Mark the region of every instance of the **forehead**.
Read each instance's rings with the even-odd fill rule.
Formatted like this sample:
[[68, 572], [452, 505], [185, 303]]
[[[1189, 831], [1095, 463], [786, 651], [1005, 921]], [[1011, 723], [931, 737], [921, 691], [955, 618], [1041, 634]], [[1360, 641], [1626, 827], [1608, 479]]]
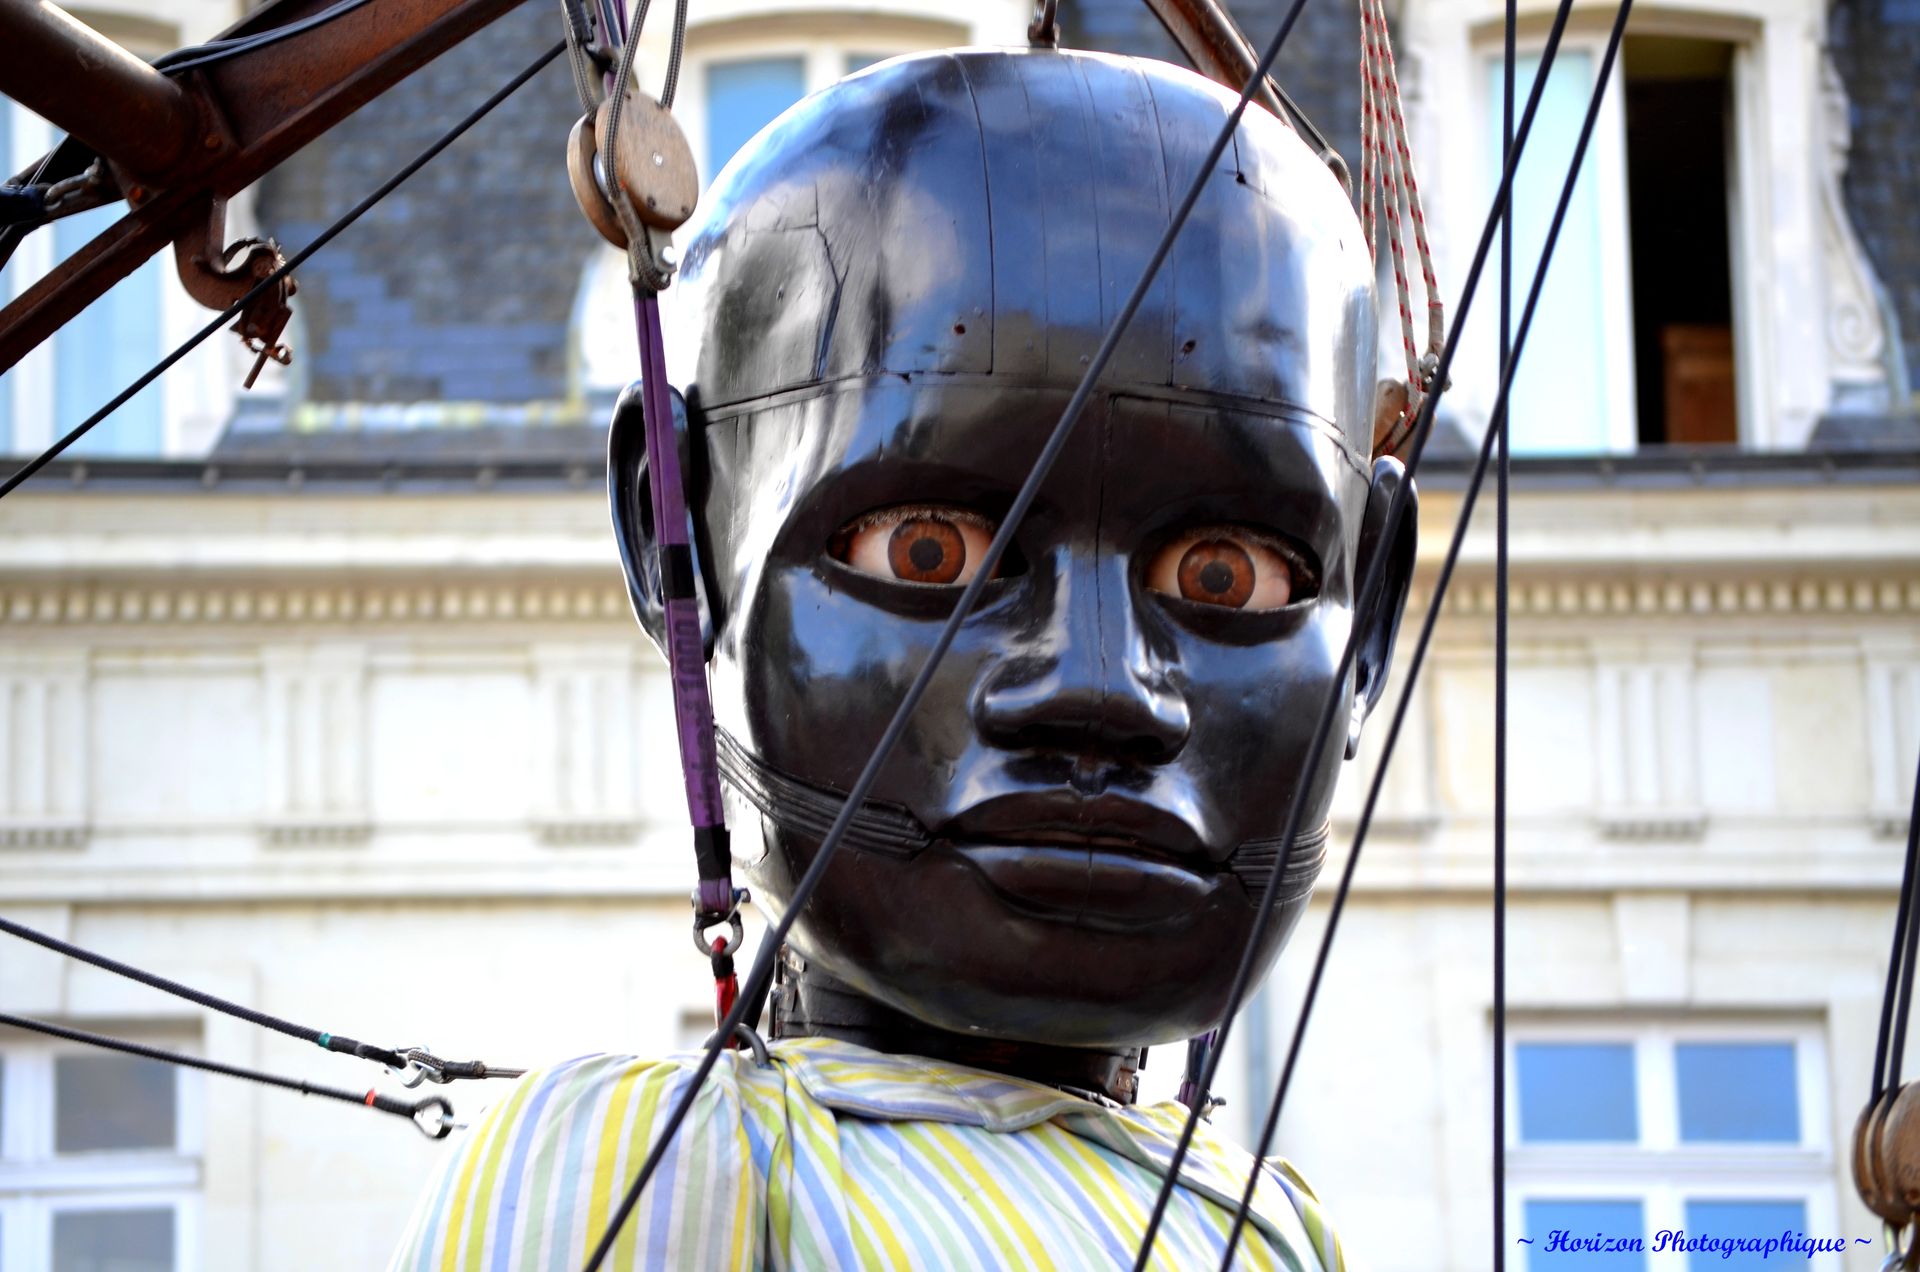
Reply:
[[[1072, 386], [1169, 225], [1180, 191], [1197, 173], [1232, 98], [1194, 74], [1158, 64], [1080, 54], [965, 51], [888, 62], [802, 102], [757, 139], [718, 177], [689, 233], [686, 262], [671, 296], [678, 328], [695, 339], [670, 342], [675, 382], [696, 385], [710, 407], [764, 400], [825, 383], [882, 376], [975, 376]], [[1200, 199], [1117, 348], [1106, 381], [1150, 393], [1188, 392], [1291, 405], [1344, 428], [1361, 445], [1370, 439], [1374, 352], [1373, 271], [1353, 209], [1327, 170], [1281, 122], [1254, 110], [1206, 177]]]
[[[804, 537], [829, 534], [849, 518], [888, 504], [917, 501], [961, 501], [994, 513], [1008, 504], [1029, 472], [1071, 394], [1056, 386], [1012, 386], [989, 377], [890, 378], [834, 385], [829, 390], [737, 415], [732, 430], [733, 482], [755, 491], [752, 516], [770, 516]], [[1273, 525], [1331, 554], [1346, 535], [1344, 508], [1365, 495], [1365, 467], [1338, 428], [1309, 414], [1261, 404], [1120, 392], [1094, 397], [1041, 490], [1033, 512], [1039, 523], [1077, 531], [1102, 522], [1105, 536], [1119, 538], [1197, 519]]]

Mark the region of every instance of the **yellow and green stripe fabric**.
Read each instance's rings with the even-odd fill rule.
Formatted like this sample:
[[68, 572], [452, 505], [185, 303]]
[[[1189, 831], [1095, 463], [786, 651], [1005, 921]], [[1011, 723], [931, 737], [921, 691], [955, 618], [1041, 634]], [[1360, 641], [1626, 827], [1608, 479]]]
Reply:
[[[607, 1267], [621, 1269], [1092, 1269], [1129, 1266], [1187, 1112], [1178, 1103], [1122, 1109], [1020, 1079], [917, 1057], [884, 1054], [843, 1042], [808, 1037], [775, 1043], [767, 1068], [742, 1051], [723, 1054], [622, 1234]], [[651, 1061], [603, 1054], [527, 1075], [471, 1130], [422, 1203], [391, 1265], [392, 1272], [580, 1272], [666, 1117], [689, 1084], [697, 1056]], [[1253, 1159], [1201, 1125], [1156, 1242], [1155, 1268], [1215, 1268]], [[1346, 1262], [1313, 1194], [1286, 1163], [1266, 1162], [1235, 1266], [1293, 1272], [1345, 1272]]]

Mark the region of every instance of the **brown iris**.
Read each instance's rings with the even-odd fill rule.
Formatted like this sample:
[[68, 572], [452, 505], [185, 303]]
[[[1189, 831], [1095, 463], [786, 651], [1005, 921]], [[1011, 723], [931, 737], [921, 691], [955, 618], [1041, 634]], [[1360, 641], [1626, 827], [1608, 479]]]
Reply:
[[1247, 552], [1237, 544], [1223, 539], [1208, 539], [1192, 544], [1179, 561], [1177, 576], [1181, 595], [1188, 600], [1236, 608], [1243, 607], [1252, 595], [1256, 581], [1254, 564]]
[[888, 562], [895, 576], [902, 580], [919, 583], [948, 584], [958, 580], [967, 558], [966, 545], [959, 531], [949, 521], [928, 517], [916, 517], [899, 522], [888, 539]]

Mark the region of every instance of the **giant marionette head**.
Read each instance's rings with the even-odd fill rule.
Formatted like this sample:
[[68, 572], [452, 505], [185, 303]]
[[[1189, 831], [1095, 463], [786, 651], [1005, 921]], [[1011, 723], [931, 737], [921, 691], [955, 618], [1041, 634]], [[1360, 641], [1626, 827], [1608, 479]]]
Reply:
[[[1401, 469], [1370, 455], [1375, 346], [1373, 267], [1355, 214], [1335, 177], [1282, 122], [1250, 110], [978, 608], [969, 618], [791, 939], [801, 956], [862, 994], [942, 1031], [1094, 1049], [1183, 1039], [1216, 1023], [1295, 795], [1306, 808], [1260, 965], [1272, 963], [1323, 859], [1328, 805], [1347, 730], [1306, 770], [1310, 733], [1328, 693], [1345, 694], [1358, 718], [1379, 692], [1411, 565], [1411, 529], [1384, 545], [1378, 528]], [[894, 59], [805, 100], [769, 128], [722, 172], [690, 226], [666, 338], [688, 416], [684, 440], [735, 857], [762, 904], [780, 910], [934, 639], [1226, 115], [1233, 96], [1194, 74], [1155, 62], [1064, 52], [961, 51]], [[1357, 571], [1377, 552], [1390, 566], [1381, 604], [1356, 616]], [[631, 580], [656, 638], [658, 585], [642, 567]], [[647, 560], [643, 514], [622, 521], [630, 561]], [[1360, 627], [1356, 674], [1333, 685], [1343, 644]]]

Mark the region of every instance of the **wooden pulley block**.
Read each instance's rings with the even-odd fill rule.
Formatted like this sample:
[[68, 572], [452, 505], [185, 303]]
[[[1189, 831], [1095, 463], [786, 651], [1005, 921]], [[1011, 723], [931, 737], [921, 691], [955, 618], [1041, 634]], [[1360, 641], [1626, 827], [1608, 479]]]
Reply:
[[599, 182], [594, 168], [597, 150], [593, 114], [581, 116], [572, 129], [567, 142], [567, 172], [576, 203], [595, 230], [614, 247], [623, 250], [627, 247], [627, 237]]
[[645, 94], [628, 89], [622, 111], [618, 139], [606, 136], [612, 100], [602, 103], [595, 122], [602, 156], [602, 168], [611, 184], [616, 175], [640, 222], [653, 229], [671, 232], [692, 216], [699, 193], [698, 171], [691, 148], [670, 111]]
[[1864, 1109], [1857, 1120], [1852, 1143], [1852, 1171], [1858, 1193], [1869, 1210], [1897, 1229], [1904, 1226], [1911, 1216], [1911, 1211], [1888, 1190], [1882, 1165], [1880, 1149], [1885, 1121], [1896, 1093], [1888, 1092]]
[[1866, 1206], [1897, 1230], [1912, 1224], [1920, 1213], [1920, 1084], [1909, 1084], [1885, 1095], [1863, 1112], [1856, 1126], [1853, 1159], [1856, 1185]]

